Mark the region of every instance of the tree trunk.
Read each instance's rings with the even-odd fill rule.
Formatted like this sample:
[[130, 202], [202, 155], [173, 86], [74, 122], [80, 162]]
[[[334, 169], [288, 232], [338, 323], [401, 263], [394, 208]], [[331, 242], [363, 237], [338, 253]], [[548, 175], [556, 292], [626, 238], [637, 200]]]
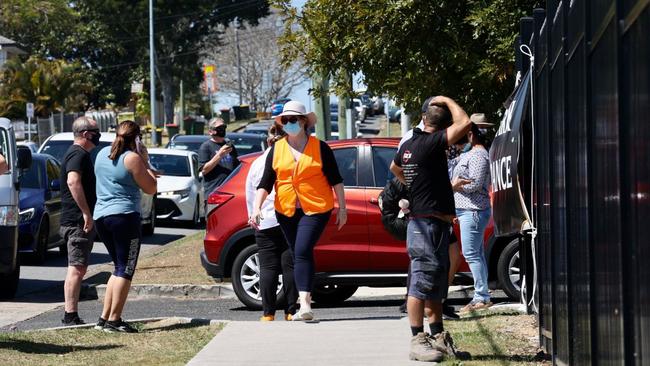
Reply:
[[164, 119], [164, 124], [170, 124], [174, 122], [174, 106], [175, 100], [173, 78], [171, 75], [160, 75], [160, 80], [162, 88], [163, 101]]

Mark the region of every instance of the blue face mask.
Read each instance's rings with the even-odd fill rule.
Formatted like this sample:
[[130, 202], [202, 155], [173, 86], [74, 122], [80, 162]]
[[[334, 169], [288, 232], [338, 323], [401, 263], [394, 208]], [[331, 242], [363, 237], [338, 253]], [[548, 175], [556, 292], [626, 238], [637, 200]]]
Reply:
[[472, 147], [471, 143], [466, 143], [462, 151], [464, 153], [470, 151]]
[[292, 136], [295, 136], [299, 134], [301, 130], [300, 123], [296, 121], [295, 123], [290, 122], [285, 125], [284, 124], [283, 130], [288, 134]]

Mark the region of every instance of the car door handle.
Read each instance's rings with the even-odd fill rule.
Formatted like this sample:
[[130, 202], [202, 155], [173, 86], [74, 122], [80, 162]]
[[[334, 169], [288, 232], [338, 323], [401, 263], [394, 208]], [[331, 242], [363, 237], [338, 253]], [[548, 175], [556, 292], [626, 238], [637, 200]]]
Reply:
[[369, 203], [376, 205], [378, 205], [379, 202], [377, 198], [370, 198], [369, 201]]

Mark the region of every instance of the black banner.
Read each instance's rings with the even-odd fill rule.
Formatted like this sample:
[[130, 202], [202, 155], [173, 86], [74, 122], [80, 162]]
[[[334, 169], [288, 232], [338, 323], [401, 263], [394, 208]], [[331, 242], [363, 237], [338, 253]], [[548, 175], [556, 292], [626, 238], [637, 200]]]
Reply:
[[490, 167], [493, 196], [493, 208], [494, 232], [496, 236], [505, 236], [520, 233], [530, 221], [528, 213], [521, 192], [517, 167], [519, 162], [521, 142], [521, 126], [528, 110], [528, 101], [530, 90], [530, 73], [526, 73], [522, 80], [513, 94], [490, 149]]

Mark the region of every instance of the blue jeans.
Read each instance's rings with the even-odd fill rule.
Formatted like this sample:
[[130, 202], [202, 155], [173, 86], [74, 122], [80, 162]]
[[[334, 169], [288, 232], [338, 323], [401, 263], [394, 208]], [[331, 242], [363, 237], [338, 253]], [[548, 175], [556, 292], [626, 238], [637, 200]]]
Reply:
[[470, 268], [474, 281], [475, 293], [474, 291], [473, 301], [478, 301], [487, 302], [491, 299], [488, 291], [488, 268], [484, 248], [484, 232], [491, 214], [490, 208], [481, 211], [457, 209], [456, 212], [460, 227], [462, 252]]

